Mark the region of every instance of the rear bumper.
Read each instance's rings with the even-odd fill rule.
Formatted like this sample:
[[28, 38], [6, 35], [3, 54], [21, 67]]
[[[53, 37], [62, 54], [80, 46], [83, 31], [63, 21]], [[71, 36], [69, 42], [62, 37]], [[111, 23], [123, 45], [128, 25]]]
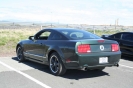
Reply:
[[[120, 51], [118, 52], [110, 52], [112, 53], [108, 52], [97, 53], [85, 54], [76, 54], [75, 56], [77, 59], [77, 61], [70, 61], [69, 63], [65, 63], [66, 68], [69, 69], [81, 69], [85, 68], [90, 69], [95, 69], [99, 67], [105, 67], [118, 66], [119, 61], [121, 57], [121, 52]], [[108, 62], [106, 63], [101, 63], [103, 64], [99, 63], [99, 58], [101, 57], [108, 57]]]

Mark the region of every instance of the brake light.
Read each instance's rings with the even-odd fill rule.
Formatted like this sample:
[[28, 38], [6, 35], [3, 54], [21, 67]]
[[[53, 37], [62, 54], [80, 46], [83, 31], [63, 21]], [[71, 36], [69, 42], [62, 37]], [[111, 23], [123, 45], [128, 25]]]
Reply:
[[112, 44], [111, 46], [112, 48], [113, 53], [114, 52], [119, 51], [119, 47], [118, 44]]
[[78, 53], [86, 53], [91, 52], [91, 49], [89, 44], [81, 44], [80, 46], [79, 44], [77, 51], [78, 49]]

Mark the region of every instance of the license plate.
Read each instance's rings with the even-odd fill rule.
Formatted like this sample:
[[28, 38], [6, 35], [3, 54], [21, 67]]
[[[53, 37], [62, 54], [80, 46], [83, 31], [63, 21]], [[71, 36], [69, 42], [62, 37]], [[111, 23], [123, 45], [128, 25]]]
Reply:
[[108, 63], [108, 57], [100, 57], [99, 59], [99, 63]]

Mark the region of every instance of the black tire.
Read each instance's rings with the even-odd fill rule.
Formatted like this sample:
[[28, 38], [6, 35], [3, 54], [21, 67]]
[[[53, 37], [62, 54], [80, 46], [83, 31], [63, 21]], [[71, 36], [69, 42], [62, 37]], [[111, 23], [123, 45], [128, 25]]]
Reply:
[[61, 60], [60, 56], [55, 52], [51, 54], [49, 60], [49, 68], [52, 74], [57, 76], [65, 74], [66, 70], [66, 69], [62, 61]]
[[17, 52], [17, 57], [18, 61], [22, 62], [26, 60], [25, 59], [23, 53], [23, 48], [20, 46], [17, 47], [17, 51], [16, 54]]

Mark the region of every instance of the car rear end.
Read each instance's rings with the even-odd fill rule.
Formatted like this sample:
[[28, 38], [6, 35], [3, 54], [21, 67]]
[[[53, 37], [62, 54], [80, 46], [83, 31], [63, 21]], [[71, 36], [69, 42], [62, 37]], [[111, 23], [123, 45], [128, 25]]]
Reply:
[[118, 66], [118, 63], [121, 57], [121, 52], [120, 52], [118, 43], [115, 41], [105, 40], [99, 39], [101, 40], [97, 39], [92, 39], [94, 40], [88, 39], [90, 40], [81, 40], [81, 41], [76, 43], [75, 49], [76, 53], [76, 57], [78, 58], [79, 69], [96, 69], [100, 67], [114, 66]]
[[118, 66], [118, 63], [121, 57], [121, 53], [119, 49], [119, 46], [117, 42], [112, 40], [105, 40], [96, 35], [84, 30], [70, 29], [66, 30], [60, 30], [60, 32], [69, 39], [68, 42], [69, 43], [65, 43], [66, 45], [64, 51], [65, 51], [64, 56], [64, 63], [67, 69], [81, 69], [85, 68], [90, 69], [96, 69], [100, 67], [113, 66]]

